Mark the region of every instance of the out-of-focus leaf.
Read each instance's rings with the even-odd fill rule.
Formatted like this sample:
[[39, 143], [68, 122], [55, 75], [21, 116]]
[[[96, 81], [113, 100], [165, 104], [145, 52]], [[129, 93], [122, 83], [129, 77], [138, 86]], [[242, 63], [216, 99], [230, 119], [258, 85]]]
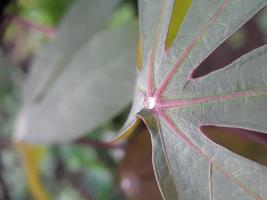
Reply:
[[118, 7], [114, 12], [109, 23], [109, 27], [115, 27], [119, 25], [127, 22], [134, 18], [134, 10], [130, 4], [123, 4], [123, 5]]
[[0, 55], [0, 96], [3, 95], [5, 89], [6, 91], [7, 87], [9, 87], [11, 79], [10, 81], [10, 63], [7, 63], [7, 60], [5, 59], [3, 54], [1, 50]]
[[[10, 91], [15, 84], [15, 81], [19, 81], [20, 77], [19, 76], [18, 70], [17, 70], [15, 65], [10, 61], [6, 58], [2, 51], [0, 49], [0, 97], [6, 93], [9, 89]], [[15, 80], [16, 79], [18, 80]]]
[[61, 190], [63, 191], [60, 191], [56, 199], [57, 200], [73, 200], [71, 199], [75, 200], [73, 199], [78, 200], [84, 200], [84, 198], [82, 198], [80, 194], [73, 188], [69, 186], [65, 186], [67, 187], [63, 187], [65, 188]]
[[146, 128], [139, 128], [136, 133], [133, 137], [129, 139], [129, 143], [126, 149], [125, 155], [121, 163], [119, 168], [120, 174], [120, 184], [121, 188], [127, 196], [129, 200], [147, 200], [149, 199], [158, 200], [162, 199], [159, 189], [158, 189], [153, 170], [152, 163], [152, 157], [151, 159], [152, 150], [149, 133]]
[[118, 27], [110, 29], [105, 28], [117, 1], [93, 0], [90, 1], [82, 0], [77, 2], [66, 16], [59, 29], [57, 37], [44, 51], [39, 54], [33, 63], [33, 68], [25, 87], [23, 99], [24, 104], [17, 122], [15, 140], [25, 140], [30, 142], [51, 144], [52, 143], [70, 141], [83, 135], [110, 119], [117, 114], [130, 103], [135, 77], [135, 60], [136, 24], [134, 21], [130, 21]]
[[9, 192], [10, 198], [10, 199], [15, 200], [20, 199], [28, 194], [27, 187], [28, 189], [27, 182], [25, 172], [21, 162], [20, 161], [20, 156], [17, 151], [15, 151], [12, 149], [7, 148], [5, 149], [1, 149], [3, 166], [3, 170], [2, 173], [7, 183], [8, 187], [11, 190], [8, 190], [13, 192]]
[[[103, 200], [109, 199], [112, 200], [118, 200], [121, 195], [117, 187], [117, 182], [116, 178], [113, 173], [114, 168], [109, 165], [105, 166], [100, 154], [97, 153], [95, 149], [81, 146], [73, 145], [63, 145], [60, 149], [60, 154], [64, 162], [64, 166], [59, 169], [59, 173], [63, 173], [61, 175], [64, 182], [68, 182], [76, 185], [72, 185], [80, 190], [82, 190], [83, 187], [85, 191], [92, 199]], [[102, 149], [101, 151], [106, 151]]]
[[54, 25], [60, 20], [61, 16], [69, 5], [70, 4], [76, 1], [70, 0], [59, 0], [55, 1], [43, 0], [18, 0], [19, 9], [20, 15], [21, 15], [29, 19], [37, 22], [42, 23]]
[[16, 92], [21, 84], [22, 76], [22, 74], [17, 66], [13, 63], [5, 56], [1, 50], [0, 51], [0, 135], [3, 136], [9, 136], [13, 129], [13, 118], [15, 117], [18, 107], [19, 104]]
[[267, 133], [266, 117], [267, 109], [266, 98], [267, 90], [266, 86], [267, 78], [266, 62], [267, 54], [267, 45], [257, 49], [245, 55], [223, 69], [195, 79], [191, 76], [194, 71], [217, 47], [260, 10], [267, 5], [267, 0], [237, 0], [233, 1], [227, 0], [193, 0], [175, 38], [166, 49], [166, 44], [171, 18], [173, 14], [175, 2], [179, 2], [183, 8], [186, 2], [170, 0], [139, 0], [140, 22], [140, 32], [144, 66], [138, 77], [137, 84], [137, 92], [134, 100], [133, 109], [124, 130], [131, 126], [138, 116], [144, 120], [150, 131], [152, 136], [154, 170], [164, 198], [169, 200], [176, 199], [182, 200], [203, 199], [209, 199], [262, 200], [267, 198], [267, 167], [234, 153], [210, 140], [199, 130], [202, 125], [209, 125], [240, 128]]
[[28, 144], [22, 143], [17, 143], [15, 144], [17, 149], [21, 155], [22, 160], [27, 177], [29, 188], [35, 200], [48, 200], [50, 199], [48, 193], [46, 192], [44, 187], [40, 179], [40, 163], [42, 159], [45, 152], [45, 148], [38, 146], [33, 146]]

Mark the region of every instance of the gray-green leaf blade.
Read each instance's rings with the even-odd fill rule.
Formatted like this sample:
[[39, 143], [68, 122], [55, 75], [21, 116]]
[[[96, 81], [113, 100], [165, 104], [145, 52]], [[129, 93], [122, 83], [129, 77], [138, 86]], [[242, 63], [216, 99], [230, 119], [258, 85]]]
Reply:
[[[78, 7], [74, 8], [76, 12], [69, 15], [63, 23], [61, 29], [55, 41], [37, 57], [37, 61], [33, 63], [33, 70], [25, 87], [23, 106], [18, 118], [15, 133], [15, 139], [29, 142], [38, 143], [49, 144], [61, 142], [68, 142], [84, 135], [101, 125], [116, 115], [130, 103], [135, 80], [135, 48], [137, 25], [134, 20], [130, 21], [112, 29], [104, 28], [114, 7], [110, 6], [116, 1], [98, 1], [93, 5], [89, 2], [87, 2], [89, 8], [97, 10], [91, 10], [93, 14], [85, 14], [90, 19], [82, 18], [83, 21], [89, 20], [89, 27], [87, 33], [85, 30], [80, 39], [80, 34], [77, 30], [69, 34], [67, 30], [70, 22], [78, 24], [80, 23], [76, 16], [78, 11], [83, 11], [81, 4], [85, 6], [86, 2], [81, 1]], [[96, 17], [103, 18], [98, 25], [92, 24]], [[81, 41], [76, 44], [74, 39], [78, 37]], [[102, 16], [104, 9], [110, 10]], [[78, 26], [86, 26], [87, 22]], [[75, 44], [72, 47], [73, 39]]]

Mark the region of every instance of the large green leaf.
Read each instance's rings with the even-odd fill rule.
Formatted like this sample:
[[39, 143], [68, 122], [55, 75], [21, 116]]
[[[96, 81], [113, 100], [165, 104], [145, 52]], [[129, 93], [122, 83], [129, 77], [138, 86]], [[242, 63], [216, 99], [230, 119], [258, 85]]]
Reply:
[[[181, 5], [184, 9], [179, 11], [187, 14], [181, 14], [184, 18], [183, 22], [170, 30], [169, 26], [171, 18], [177, 10], [173, 9], [175, 0], [156, 1], [152, 0], [139, 0], [140, 20], [140, 32], [143, 56], [143, 70], [138, 74], [137, 90], [139, 95], [135, 98], [133, 108], [137, 107], [137, 112], [130, 115], [128, 125], [132, 125], [138, 116], [143, 119], [151, 131], [153, 151], [153, 161], [158, 183], [165, 199], [191, 200], [195, 199], [208, 200], [226, 200], [230, 199], [239, 200], [260, 200], [267, 199], [267, 167], [236, 154], [210, 140], [199, 130], [202, 125], [211, 125], [241, 128], [263, 132], [267, 133], [267, 125], [266, 120], [267, 114], [267, 66], [267, 45], [257, 49], [240, 58], [222, 70], [217, 71], [196, 79], [191, 76], [195, 68], [206, 58], [224, 41], [267, 4], [267, 0], [192, 0], [191, 7]], [[168, 31], [179, 30], [174, 40], [168, 38]]]
[[95, 0], [85, 1], [87, 0], [80, 0], [72, 6], [64, 18], [57, 31], [56, 39], [42, 49], [33, 61], [30, 76], [25, 84], [23, 93], [24, 97], [24, 101], [30, 102], [39, 101], [45, 96], [50, 87], [52, 87], [54, 83], [64, 70], [68, 69], [68, 64], [73, 58], [75, 54], [85, 46], [89, 44], [93, 37], [106, 27], [108, 21], [111, 16], [115, 6], [117, 4], [117, 0], [112, 0], [107, 2], [103, 0], [99, 1]]
[[50, 144], [52, 143], [69, 141], [85, 134], [113, 117], [120, 112], [130, 103], [135, 80], [135, 47], [137, 26], [135, 21], [130, 21], [111, 29], [107, 27], [109, 21], [117, 1], [113, 0], [108, 1], [104, 0], [80, 0], [74, 4], [64, 19], [58, 31], [57, 38], [39, 54], [33, 62], [32, 71], [25, 85], [23, 96], [23, 106], [21, 112], [18, 117], [16, 129], [15, 139], [29, 142]]

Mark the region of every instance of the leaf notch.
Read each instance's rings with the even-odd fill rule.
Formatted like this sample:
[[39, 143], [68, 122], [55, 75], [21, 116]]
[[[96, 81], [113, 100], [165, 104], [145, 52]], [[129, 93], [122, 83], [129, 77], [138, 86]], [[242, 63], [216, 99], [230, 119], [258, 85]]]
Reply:
[[192, 1], [193, 0], [175, 0], [174, 2], [173, 9], [170, 22], [167, 36], [165, 44], [165, 50], [168, 50], [172, 45], [180, 28], [182, 25], [190, 7], [191, 7]]

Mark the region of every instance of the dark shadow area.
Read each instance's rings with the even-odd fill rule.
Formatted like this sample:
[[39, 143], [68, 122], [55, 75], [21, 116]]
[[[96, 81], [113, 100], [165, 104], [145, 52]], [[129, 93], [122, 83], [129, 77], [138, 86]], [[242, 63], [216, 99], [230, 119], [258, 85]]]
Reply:
[[265, 44], [267, 40], [267, 31], [261, 29], [259, 23], [261, 15], [266, 12], [266, 8], [265, 8], [246, 23], [233, 35], [225, 41], [210, 55], [196, 68], [192, 74], [192, 78], [198, 78], [205, 75], [209, 73], [225, 67], [243, 55]]
[[261, 133], [259, 132], [236, 128], [232, 128], [213, 126], [202, 126], [201, 129], [202, 133], [206, 135], [210, 139], [214, 142], [226, 148], [235, 153], [254, 161], [267, 166], [267, 134]]
[[160, 192], [158, 188], [153, 169], [152, 162], [152, 148], [151, 139], [148, 131], [143, 122], [137, 130], [135, 134], [129, 139], [129, 142], [125, 150], [125, 155], [121, 163], [119, 168], [120, 180], [120, 186], [123, 191], [126, 195], [128, 200], [162, 200]]

